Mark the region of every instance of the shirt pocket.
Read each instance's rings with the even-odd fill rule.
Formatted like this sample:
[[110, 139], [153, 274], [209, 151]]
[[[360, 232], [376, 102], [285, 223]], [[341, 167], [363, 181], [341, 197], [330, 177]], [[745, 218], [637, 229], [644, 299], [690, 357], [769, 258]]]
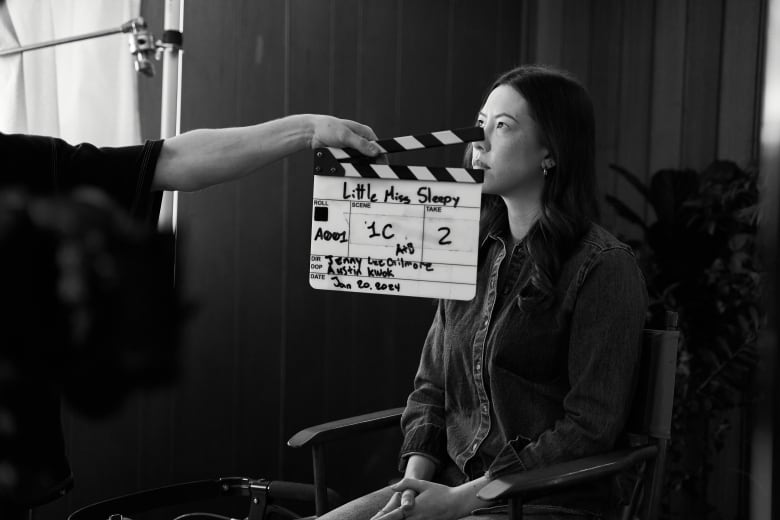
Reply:
[[519, 295], [501, 316], [496, 324], [491, 340], [492, 363], [510, 373], [532, 382], [547, 383], [554, 381], [565, 375], [567, 363], [567, 333], [555, 308], [542, 311], [522, 310]]

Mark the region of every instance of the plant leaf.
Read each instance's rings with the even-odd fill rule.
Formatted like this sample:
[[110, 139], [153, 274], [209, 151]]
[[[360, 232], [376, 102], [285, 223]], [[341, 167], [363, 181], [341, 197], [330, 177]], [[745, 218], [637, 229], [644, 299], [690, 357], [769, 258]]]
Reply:
[[663, 169], [655, 173], [651, 180], [650, 186], [651, 200], [659, 220], [673, 226], [679, 225], [678, 218], [684, 204], [691, 203], [698, 191], [699, 185], [698, 174], [692, 170], [679, 170]]
[[640, 227], [644, 230], [647, 231], [647, 226], [643, 219], [624, 203], [612, 195], [606, 195], [606, 201], [614, 208], [618, 215], [630, 222]]
[[637, 176], [626, 169], [616, 164], [611, 163], [608, 166], [620, 175], [640, 193], [648, 201], [650, 201], [650, 193], [649, 189]]

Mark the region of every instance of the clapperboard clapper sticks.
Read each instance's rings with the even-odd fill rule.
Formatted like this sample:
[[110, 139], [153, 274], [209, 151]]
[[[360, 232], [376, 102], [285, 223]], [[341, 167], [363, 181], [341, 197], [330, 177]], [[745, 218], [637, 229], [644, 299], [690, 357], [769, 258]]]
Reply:
[[[468, 300], [475, 296], [480, 205], [483, 171], [479, 169], [375, 164], [367, 157], [352, 149], [319, 148], [314, 151], [314, 180], [309, 283], [313, 288], [367, 293]], [[427, 134], [380, 140], [375, 142], [387, 153], [458, 144], [483, 139], [483, 128], [471, 127]]]

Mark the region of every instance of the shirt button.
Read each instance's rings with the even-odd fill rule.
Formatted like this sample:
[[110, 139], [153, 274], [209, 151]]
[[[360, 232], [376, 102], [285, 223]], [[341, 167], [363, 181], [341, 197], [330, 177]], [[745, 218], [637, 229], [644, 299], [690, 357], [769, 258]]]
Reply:
[[487, 412], [488, 410], [488, 406], [487, 404], [483, 404], [482, 407], [483, 412]]
[[476, 371], [480, 371], [481, 367], [481, 364], [479, 363], [477, 363], [475, 367]]
[[475, 452], [477, 451], [478, 447], [478, 443], [474, 443], [472, 447], [472, 451]]
[[486, 327], [488, 326], [489, 322], [489, 318], [486, 318], [483, 323], [483, 326]]

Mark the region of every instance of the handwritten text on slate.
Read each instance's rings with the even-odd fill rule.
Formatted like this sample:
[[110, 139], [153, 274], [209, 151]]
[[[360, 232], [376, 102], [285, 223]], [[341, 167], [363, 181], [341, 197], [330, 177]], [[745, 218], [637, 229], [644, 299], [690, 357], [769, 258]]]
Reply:
[[465, 299], [472, 293], [476, 269], [476, 257], [480, 196], [480, 184], [315, 176], [311, 245], [310, 282], [313, 287], [340, 290]]

